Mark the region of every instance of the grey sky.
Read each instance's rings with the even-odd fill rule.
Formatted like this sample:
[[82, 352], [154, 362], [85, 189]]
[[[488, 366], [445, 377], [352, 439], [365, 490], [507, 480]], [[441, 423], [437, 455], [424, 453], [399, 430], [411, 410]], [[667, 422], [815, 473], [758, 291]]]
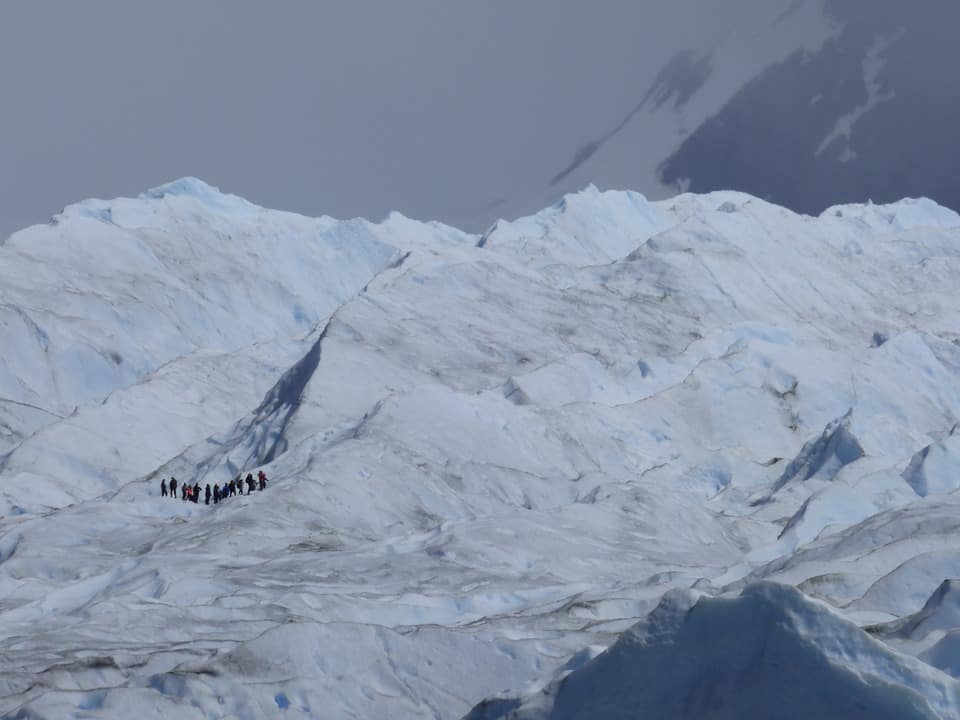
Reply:
[[[190, 174], [263, 205], [318, 215], [382, 217], [392, 208], [421, 219], [439, 219], [476, 231], [498, 218], [534, 211], [588, 182], [665, 195], [664, 166], [677, 184], [692, 167], [695, 188], [744, 187], [761, 195], [773, 180], [825, 185], [813, 170], [790, 180], [765, 148], [752, 154], [743, 127], [728, 127], [727, 118], [742, 117], [769, 130], [770, 148], [792, 147], [803, 160], [862, 91], [862, 59], [873, 33], [894, 36], [902, 19], [918, 15], [907, 0], [830, 0], [827, 20], [823, 0], [267, 0], [132, 2], [128, 0], [10, 0], [0, 5], [0, 237], [26, 224], [44, 221], [64, 205], [86, 198], [127, 195]], [[804, 63], [804, 53], [819, 53], [822, 75], [808, 79], [815, 87], [843, 75], [852, 83], [813, 124], [758, 92], [736, 94], [762, 72], [788, 60]], [[894, 154], [885, 166], [846, 164], [839, 196], [859, 198], [862, 176], [881, 177], [886, 194], [927, 192], [923, 179], [946, 169], [917, 170], [909, 184], [899, 180], [904, 161]], [[872, 136], [855, 133], [842, 158], [868, 158], [867, 139], [882, 151], [901, 119], [890, 102], [880, 105]], [[902, 60], [880, 77], [901, 98], [918, 83], [892, 84], [912, 61]], [[726, 174], [725, 148], [740, 142], [737, 173]], [[773, 166], [771, 182], [749, 170], [755, 162]], [[953, 185], [940, 182], [928, 191], [950, 199]], [[929, 8], [952, 9], [956, 0], [930, 0]], [[835, 164], [818, 169], [828, 179], [840, 177]], [[942, 138], [928, 154], [945, 158]], [[682, 162], [664, 163], [683, 145]], [[945, 64], [942, 56], [928, 53], [930, 66]], [[925, 20], [933, 28], [942, 14], [938, 9]], [[935, 81], [925, 93], [946, 97]], [[889, 57], [914, 55], [894, 45]], [[861, 23], [859, 35], [836, 29]], [[709, 133], [697, 132], [709, 118], [716, 118]]]
[[[193, 175], [259, 203], [314, 214], [381, 216], [393, 208], [419, 218], [438, 218], [474, 228], [496, 218], [497, 210], [484, 208], [528, 183], [543, 189], [585, 140], [607, 131], [610, 121], [626, 115], [646, 90], [650, 79], [673, 52], [722, 35], [731, 21], [704, 0], [523, 0], [352, 0], [334, 2], [169, 0], [147, 3], [120, 0], [11, 2], [0, 5], [0, 235], [27, 223], [43, 221], [65, 204], [85, 198], [130, 195], [182, 175]], [[760, 0], [735, 0], [738, 6], [757, 5]]]

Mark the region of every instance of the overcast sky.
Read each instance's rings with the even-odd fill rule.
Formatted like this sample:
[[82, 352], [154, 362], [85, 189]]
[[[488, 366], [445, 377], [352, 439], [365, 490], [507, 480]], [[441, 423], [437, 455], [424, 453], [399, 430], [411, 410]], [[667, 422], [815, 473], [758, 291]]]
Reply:
[[[524, 177], [545, 187], [582, 143], [607, 131], [612, 121], [625, 116], [647, 88], [651, 76], [675, 50], [713, 43], [737, 20], [730, 4], [701, 0], [364, 0], [202, 2], [198, 0], [7, 1], [0, 4], [0, 236], [26, 224], [44, 221], [64, 205], [86, 198], [131, 195], [180, 176], [192, 175], [265, 206], [340, 217], [363, 215], [377, 220], [393, 208], [422, 219], [436, 218], [464, 226], [486, 223], [498, 214], [490, 205]], [[735, 0], [739, 6], [769, 4], [768, 0]]]
[[0, 8], [0, 235], [27, 223], [43, 221], [65, 204], [85, 198], [130, 195], [179, 176], [194, 175], [261, 204], [315, 214], [380, 216], [394, 208], [416, 217], [461, 222], [476, 215], [516, 173], [545, 173], [544, 182], [567, 160], [571, 150], [604, 126], [593, 122], [598, 114], [617, 115], [634, 101], [637, 67], [659, 61], [697, 19], [697, 2], [618, 0], [470, 0], [392, 0], [199, 2], [195, 0], [55, 2], [9, 2]]

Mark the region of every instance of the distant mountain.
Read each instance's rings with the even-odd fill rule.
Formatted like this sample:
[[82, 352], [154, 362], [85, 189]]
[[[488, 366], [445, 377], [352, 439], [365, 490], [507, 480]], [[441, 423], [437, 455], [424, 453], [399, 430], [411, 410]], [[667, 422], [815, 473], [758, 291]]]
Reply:
[[796, 53], [787, 61], [768, 68], [737, 93], [720, 112], [696, 129], [658, 169], [664, 183], [698, 192], [721, 188], [742, 190], [802, 212], [817, 213], [835, 202], [875, 201], [887, 202], [904, 197], [928, 196], [950, 207], [960, 207], [960, 175], [954, 170], [960, 153], [960, 81], [953, 69], [960, 66], [960, 47], [955, 40], [955, 30], [960, 24], [960, 4], [953, 2], [877, 2], [832, 0], [826, 4], [829, 14], [843, 29], [816, 54]]
[[[795, 0], [769, 18], [759, 8], [737, 7], [751, 13], [726, 41], [716, 46], [684, 49], [667, 62], [630, 113], [612, 125], [607, 133], [584, 144], [550, 180], [550, 186], [567, 191], [586, 182], [637, 187], [656, 198], [681, 190], [700, 192], [729, 189], [743, 191], [801, 212], [816, 214], [836, 202], [889, 202], [904, 197], [927, 196], [946, 206], [960, 208], [960, 178], [953, 168], [960, 153], [960, 83], [953, 69], [960, 66], [960, 48], [953, 37], [960, 20], [960, 4], [946, 0], [917, 3], [904, 0]], [[780, 59], [766, 43], [775, 36], [783, 39]]]

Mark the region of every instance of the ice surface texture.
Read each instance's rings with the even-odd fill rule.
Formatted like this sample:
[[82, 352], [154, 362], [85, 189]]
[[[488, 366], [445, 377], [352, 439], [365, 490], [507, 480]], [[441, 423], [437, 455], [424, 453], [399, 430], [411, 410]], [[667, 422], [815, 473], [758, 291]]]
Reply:
[[[15, 233], [0, 249], [0, 717], [443, 718], [475, 713], [582, 713], [588, 688], [658, 717], [760, 716], [784, 698], [812, 697], [805, 711], [829, 718], [828, 705], [873, 717], [955, 717], [959, 637], [952, 601], [933, 602], [944, 581], [960, 577], [960, 495], [956, 493], [960, 355], [960, 216], [925, 200], [832, 208], [814, 219], [738, 193], [686, 195], [655, 204], [634, 193], [585, 190], [530, 218], [498, 223], [481, 237], [394, 214], [378, 223], [307, 218], [260, 208], [189, 178], [130, 199], [80, 202], [46, 224]], [[160, 478], [212, 484], [263, 467], [272, 481], [267, 491], [209, 506], [160, 498]], [[637, 678], [669, 669], [671, 695], [636, 690]]]

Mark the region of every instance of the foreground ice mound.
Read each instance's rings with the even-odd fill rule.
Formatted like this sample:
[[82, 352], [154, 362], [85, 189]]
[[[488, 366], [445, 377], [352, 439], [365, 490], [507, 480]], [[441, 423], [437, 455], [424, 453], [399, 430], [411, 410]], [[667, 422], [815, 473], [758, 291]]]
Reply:
[[953, 679], [911, 657], [893, 651], [829, 609], [788, 586], [764, 583], [748, 586], [737, 599], [713, 599], [679, 591], [669, 593], [648, 617], [625, 633], [607, 651], [538, 694], [522, 700], [501, 699], [483, 703], [466, 716], [471, 720], [517, 719], [584, 720], [598, 718], [621, 720], [648, 717], [664, 720], [733, 720], [774, 717], [784, 720], [926, 720], [956, 718], [960, 712], [960, 687]]

